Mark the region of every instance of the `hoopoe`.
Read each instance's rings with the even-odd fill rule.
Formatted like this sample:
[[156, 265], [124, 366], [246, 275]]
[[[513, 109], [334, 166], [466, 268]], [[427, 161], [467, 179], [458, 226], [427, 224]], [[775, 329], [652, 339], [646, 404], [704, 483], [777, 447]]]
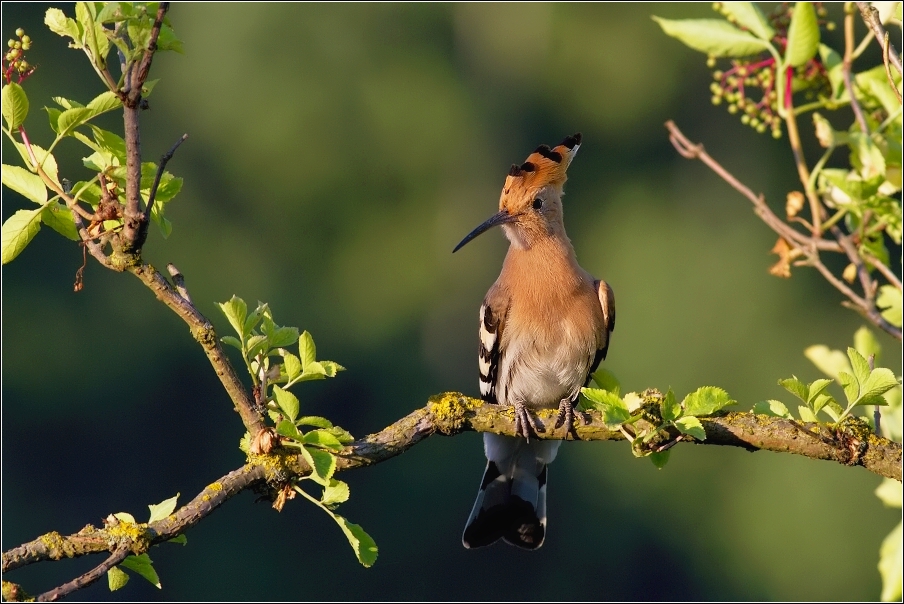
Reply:
[[607, 283], [593, 277], [578, 265], [573, 247], [565, 232], [561, 197], [567, 169], [582, 142], [579, 132], [552, 149], [541, 144], [521, 166], [513, 165], [505, 181], [498, 212], [461, 240], [454, 252], [493, 226], [501, 225], [510, 244], [500, 275], [488, 292], [480, 309], [479, 342], [480, 392], [486, 402], [514, 407], [516, 437], [484, 433], [484, 449], [488, 461], [477, 497], [462, 538], [465, 548], [485, 547], [501, 538], [512, 545], [531, 550], [539, 548], [545, 539], [547, 465], [555, 459], [561, 440], [529, 439], [544, 429], [532, 411], [559, 408], [555, 428], [566, 427], [565, 435], [574, 434], [575, 406], [581, 390], [606, 354], [615, 322], [614, 293]]

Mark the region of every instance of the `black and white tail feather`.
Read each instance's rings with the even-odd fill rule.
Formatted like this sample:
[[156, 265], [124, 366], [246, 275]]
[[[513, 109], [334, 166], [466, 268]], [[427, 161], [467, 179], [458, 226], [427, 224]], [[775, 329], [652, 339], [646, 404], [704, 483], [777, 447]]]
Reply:
[[555, 459], [561, 441], [545, 440], [533, 440], [529, 442], [521, 438], [484, 433], [484, 447], [488, 461], [477, 497], [466, 526], [462, 540], [464, 546], [469, 549], [487, 546], [501, 539], [510, 544], [524, 549], [533, 550], [539, 548], [544, 542], [547, 522], [546, 503], [548, 464]]

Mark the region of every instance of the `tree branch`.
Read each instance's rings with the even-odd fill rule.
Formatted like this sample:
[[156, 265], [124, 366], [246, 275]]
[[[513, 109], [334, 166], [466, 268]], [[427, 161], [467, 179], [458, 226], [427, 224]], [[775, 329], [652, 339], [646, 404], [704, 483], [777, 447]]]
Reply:
[[[246, 428], [251, 435], [256, 435], [264, 426], [264, 420], [228, 358], [211, 323], [192, 303], [190, 298], [182, 296], [154, 267], [148, 264], [137, 264], [128, 267], [129, 271], [138, 278], [155, 293], [156, 297], [172, 310], [189, 325], [192, 335], [201, 345], [220, 380], [230, 397]], [[178, 280], [184, 289], [184, 278], [180, 274]]]
[[[838, 241], [833, 242], [816, 235], [809, 237], [798, 232], [772, 212], [761, 195], [757, 195], [705, 152], [703, 145], [691, 143], [670, 119], [665, 125], [669, 133], [669, 139], [683, 157], [700, 160], [753, 203], [757, 214], [766, 224], [787, 241], [796, 245], [806, 258], [805, 264], [814, 267], [837, 289], [850, 300], [850, 305], [875, 325], [898, 340], [902, 341], [902, 330], [886, 321], [875, 306], [873, 283], [870, 279], [863, 260], [859, 255], [850, 240], [837, 226], [832, 225], [830, 230]], [[857, 268], [865, 296], [861, 297], [828, 270], [819, 257], [820, 250], [844, 253]], [[805, 186], [810, 179], [807, 168], [798, 164], [799, 173]], [[800, 143], [793, 118], [789, 118], [789, 126], [794, 122], [795, 128], [792, 146], [795, 150]], [[818, 207], [813, 210], [814, 216], [820, 213]]]
[[[883, 46], [886, 36], [886, 32], [879, 18], [878, 11], [867, 2], [856, 2], [857, 6], [864, 21], [873, 33], [880, 46]], [[895, 67], [900, 74], [902, 74], [902, 65], [900, 57], [895, 49], [889, 43], [888, 48], [888, 56], [890, 61]]]
[[[308, 475], [311, 469], [294, 448], [278, 447], [266, 455], [250, 455], [248, 463], [207, 486], [192, 500], [169, 516], [153, 523], [135, 525], [119, 520], [99, 529], [89, 525], [67, 538], [52, 532], [3, 553], [1, 570], [5, 573], [35, 562], [78, 557], [92, 553], [111, 552], [111, 556], [95, 569], [66, 584], [39, 596], [39, 600], [55, 599], [91, 583], [130, 554], [143, 554], [151, 547], [182, 534], [238, 493], [270, 483], [274, 487], [286, 484], [292, 477]], [[875, 435], [865, 423], [853, 417], [836, 427], [747, 413], [723, 413], [715, 416], [699, 418], [707, 436], [703, 442], [686, 435], [669, 434], [667, 445], [655, 450], [663, 450], [680, 442], [697, 444], [741, 447], [750, 451], [764, 450], [797, 454], [814, 459], [828, 460], [850, 466], [859, 465], [878, 475], [902, 481], [902, 444]], [[510, 408], [485, 403], [458, 393], [450, 392], [431, 397], [427, 406], [411, 413], [381, 431], [354, 442], [337, 455], [336, 472], [375, 465], [401, 454], [432, 435], [453, 436], [470, 430], [516, 436], [514, 416]], [[579, 441], [626, 440], [621, 431], [608, 429], [597, 412], [590, 411], [590, 424], [575, 427]], [[566, 436], [565, 427], [538, 435], [542, 439], [560, 439]], [[548, 426], [553, 424], [556, 411], [541, 411], [538, 418]], [[655, 391], [648, 391], [650, 400], [662, 395]]]

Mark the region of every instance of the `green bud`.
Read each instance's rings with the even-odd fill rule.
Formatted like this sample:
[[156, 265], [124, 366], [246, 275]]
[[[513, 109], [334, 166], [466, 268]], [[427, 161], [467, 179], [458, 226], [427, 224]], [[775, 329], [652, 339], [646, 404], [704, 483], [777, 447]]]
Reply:
[[21, 40], [23, 44], [26, 44], [31, 42], [31, 40], [30, 36], [26, 35], [25, 35], [23, 36], [22, 36]]
[[730, 104], [728, 107], [728, 112], [731, 114], [736, 114], [738, 110], [738, 106], [735, 104]]
[[14, 59], [20, 56], [21, 52], [18, 48], [13, 48], [13, 49], [9, 51], [8, 56], [11, 56], [13, 60]]
[[25, 50], [29, 50], [30, 48], [30, 43], [24, 42], [22, 44], [22, 49]]
[[15, 40], [11, 39], [9, 39], [8, 42], [8, 46], [9, 48], [13, 48], [15, 44]]
[[721, 104], [722, 100], [722, 97], [718, 95], [711, 96], [711, 100], [712, 104], [717, 106]]
[[708, 68], [712, 68], [715, 67], [716, 63], [716, 59], [711, 56], [707, 58], [706, 64]]
[[713, 75], [714, 79], [720, 79], [724, 76], [724, 72], [720, 70], [714, 70]]
[[825, 25], [827, 31], [834, 31], [836, 28], [836, 24], [833, 22], [827, 22]]
[[713, 82], [710, 86], [710, 91], [715, 94], [720, 94], [722, 89], [721, 88], [717, 83]]
[[746, 125], [750, 123], [750, 116], [746, 114], [743, 114], [740, 119], [742, 124]]
[[781, 130], [779, 129], [773, 129], [771, 133], [773, 138], [777, 140], [781, 138], [782, 134]]
[[757, 127], [761, 125], [762, 125], [759, 119], [755, 117], [751, 117], [749, 120], [749, 125], [752, 127]]
[[26, 61], [20, 61], [17, 66], [18, 72], [22, 73], [28, 70], [30, 66]]
[[15, 32], [16, 36], [21, 38], [25, 33], [24, 29], [20, 28], [17, 28]]
[[767, 127], [766, 125], [761, 123], [756, 127], [756, 131], [761, 134], [766, 132]]

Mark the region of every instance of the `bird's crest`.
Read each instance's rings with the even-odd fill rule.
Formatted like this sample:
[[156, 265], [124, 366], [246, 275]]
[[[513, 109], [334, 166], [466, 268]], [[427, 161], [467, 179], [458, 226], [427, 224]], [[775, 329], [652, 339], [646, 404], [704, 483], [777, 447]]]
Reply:
[[535, 190], [548, 185], [554, 185], [560, 188], [565, 182], [567, 169], [579, 148], [582, 138], [580, 132], [565, 138], [558, 146], [551, 148], [546, 145], [541, 145], [520, 165], [512, 165], [505, 183], [504, 189], [507, 194], [518, 189]]

